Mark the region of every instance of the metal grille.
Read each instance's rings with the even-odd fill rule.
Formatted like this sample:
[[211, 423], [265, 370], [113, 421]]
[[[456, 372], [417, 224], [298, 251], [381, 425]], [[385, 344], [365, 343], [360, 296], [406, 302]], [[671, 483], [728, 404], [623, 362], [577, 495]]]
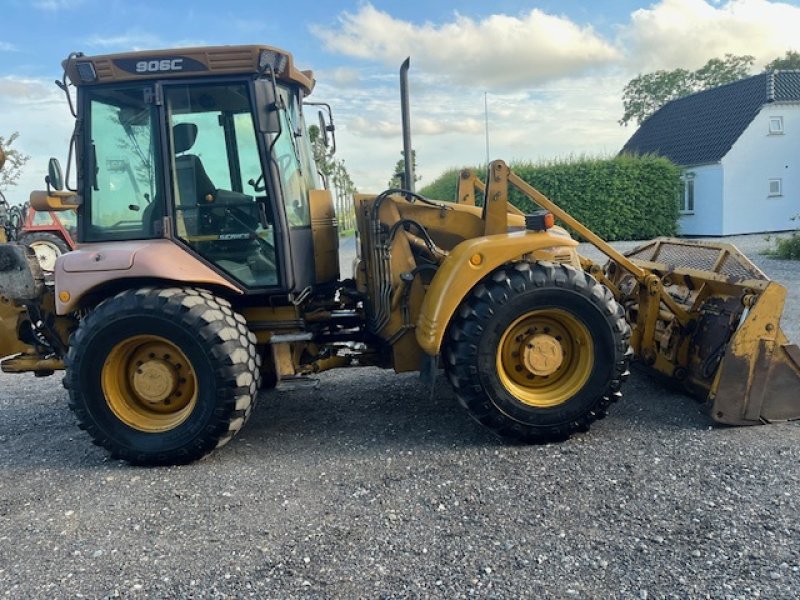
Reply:
[[241, 69], [243, 70], [252, 69], [253, 65], [253, 58], [250, 50], [246, 49], [238, 52], [226, 51], [217, 53], [213, 52], [208, 52], [208, 63], [211, 69]]
[[113, 77], [114, 72], [113, 71], [112, 64], [110, 60], [95, 60], [94, 63], [98, 80], [104, 80]]
[[732, 256], [727, 256], [719, 271], [721, 274], [732, 277], [743, 278], [766, 279], [763, 273], [752, 264], [752, 268], [748, 268], [748, 266], [738, 261]]
[[671, 268], [685, 268], [713, 272], [732, 278], [766, 280], [767, 278], [762, 271], [746, 258], [733, 246], [729, 244], [715, 244], [711, 243], [660, 240], [639, 247], [626, 254], [631, 258], [651, 262], [662, 263]]

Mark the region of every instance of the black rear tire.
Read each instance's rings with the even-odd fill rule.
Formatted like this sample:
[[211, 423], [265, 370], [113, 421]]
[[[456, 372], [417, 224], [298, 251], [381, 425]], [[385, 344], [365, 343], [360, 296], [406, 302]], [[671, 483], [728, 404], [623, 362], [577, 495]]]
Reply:
[[[461, 403], [475, 420], [505, 439], [529, 443], [538, 443], [564, 440], [574, 433], [587, 430], [594, 421], [604, 417], [610, 404], [621, 397], [620, 387], [628, 375], [628, 366], [632, 352], [629, 345], [630, 329], [622, 309], [608, 289], [586, 273], [566, 265], [522, 262], [503, 266], [485, 279], [465, 298], [449, 327], [444, 354], [446, 372]], [[554, 315], [557, 329], [559, 318], [591, 340], [583, 346], [579, 343], [563, 352], [565, 370], [586, 371], [581, 377], [553, 372], [549, 376], [567, 381], [559, 390], [570, 390], [554, 402], [538, 401], [540, 392], [551, 384], [517, 364], [505, 376], [506, 339], [509, 332], [528, 315]], [[527, 379], [538, 382], [543, 388], [526, 388]], [[531, 328], [515, 339], [536, 335], [536, 328]], [[554, 340], [569, 336], [566, 326]]]
[[[183, 464], [199, 459], [232, 439], [249, 417], [254, 406], [259, 383], [260, 358], [256, 350], [255, 337], [248, 329], [245, 319], [233, 310], [229, 302], [204, 290], [189, 288], [145, 288], [125, 291], [102, 302], [83, 319], [71, 339], [66, 362], [65, 385], [69, 391], [69, 402], [81, 428], [86, 430], [96, 444], [108, 450], [113, 458], [140, 465], [164, 465]], [[160, 339], [169, 343], [188, 361], [192, 374], [193, 404], [189, 404], [179, 419], [163, 428], [149, 426], [151, 422], [126, 419], [126, 413], [121, 412], [118, 396], [134, 396], [133, 401], [150, 407], [134, 394], [107, 393], [109, 389], [130, 391], [134, 385], [114, 383], [127, 377], [114, 377], [115, 371], [106, 371], [117, 350], [139, 339]]]
[[[19, 243], [23, 244], [33, 249], [44, 271], [51, 272], [54, 270], [55, 258], [70, 251], [70, 247], [64, 239], [53, 233], [38, 231], [22, 233], [19, 238]], [[47, 256], [42, 256], [42, 249], [48, 250]]]

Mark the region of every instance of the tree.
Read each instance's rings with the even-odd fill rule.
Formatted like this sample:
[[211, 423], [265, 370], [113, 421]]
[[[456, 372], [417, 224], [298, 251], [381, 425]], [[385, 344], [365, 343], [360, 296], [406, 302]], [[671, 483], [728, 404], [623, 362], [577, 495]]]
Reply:
[[800, 53], [792, 50], [787, 50], [784, 56], [776, 58], [765, 66], [765, 71], [776, 70], [787, 70], [800, 69]]
[[702, 67], [694, 71], [679, 68], [671, 71], [661, 70], [651, 73], [641, 74], [628, 82], [623, 91], [624, 114], [619, 121], [620, 125], [627, 125], [631, 120], [639, 124], [669, 101], [700, 91], [735, 81], [748, 76], [755, 60], [754, 56], [726, 54], [724, 58], [712, 58]]
[[320, 172], [325, 178], [329, 177], [333, 170], [333, 154], [330, 148], [326, 147], [322, 138], [319, 127], [315, 125], [308, 126], [308, 133], [315, 161]]
[[0, 193], [17, 184], [23, 168], [30, 158], [29, 156], [23, 154], [12, 146], [19, 137], [19, 132], [14, 132], [6, 139], [0, 135], [0, 148], [2, 148], [6, 157], [5, 165], [0, 173]]
[[[388, 183], [388, 188], [405, 188], [409, 186], [402, 185], [405, 171], [405, 159], [401, 151], [401, 158], [397, 162], [392, 176]], [[417, 171], [416, 151], [412, 149], [412, 161], [414, 172], [414, 178], [415, 182], [420, 181], [423, 177], [416, 175]]]
[[723, 59], [717, 58], [712, 58], [702, 67], [693, 73], [694, 79], [697, 85], [696, 91], [708, 89], [736, 81], [749, 76], [755, 59], [752, 55], [738, 55], [726, 54]]

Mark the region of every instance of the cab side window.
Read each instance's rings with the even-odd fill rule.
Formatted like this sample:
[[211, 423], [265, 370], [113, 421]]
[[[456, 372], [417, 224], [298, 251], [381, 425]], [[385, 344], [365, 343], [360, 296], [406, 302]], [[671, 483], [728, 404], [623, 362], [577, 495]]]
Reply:
[[93, 90], [88, 98], [90, 137], [87, 141], [82, 162], [84, 170], [83, 175], [87, 183], [88, 211], [85, 234], [86, 241], [142, 239], [161, 236], [160, 219], [163, 213], [157, 138], [158, 134], [156, 108], [146, 103], [143, 87], [110, 90]]

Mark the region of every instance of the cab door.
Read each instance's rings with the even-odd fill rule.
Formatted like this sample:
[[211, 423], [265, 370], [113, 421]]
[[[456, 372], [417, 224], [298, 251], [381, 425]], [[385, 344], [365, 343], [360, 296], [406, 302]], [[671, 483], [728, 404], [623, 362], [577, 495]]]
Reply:
[[163, 91], [167, 122], [168, 158], [173, 200], [171, 208], [174, 222], [174, 235], [217, 269], [248, 289], [279, 292], [293, 288], [293, 274], [285, 266], [289, 259], [279, 192], [265, 176], [259, 136], [252, 117], [251, 81], [229, 81], [211, 83], [164, 84]]

